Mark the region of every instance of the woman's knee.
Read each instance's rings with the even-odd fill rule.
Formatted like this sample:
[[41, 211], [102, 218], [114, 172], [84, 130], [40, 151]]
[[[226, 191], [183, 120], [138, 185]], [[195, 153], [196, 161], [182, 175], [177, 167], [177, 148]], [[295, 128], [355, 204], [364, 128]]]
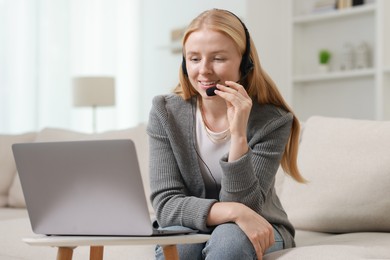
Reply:
[[215, 228], [203, 251], [204, 257], [211, 259], [256, 259], [256, 253], [250, 241], [242, 230], [236, 224], [232, 223], [227, 223], [218, 226]]
[[[202, 251], [204, 247], [204, 244], [179, 244], [176, 246], [178, 251], [179, 259], [181, 259], [202, 260], [203, 259], [202, 255]], [[165, 259], [163, 251], [163, 249], [161, 246], [157, 245], [155, 249], [155, 259], [158, 260], [163, 260]]]

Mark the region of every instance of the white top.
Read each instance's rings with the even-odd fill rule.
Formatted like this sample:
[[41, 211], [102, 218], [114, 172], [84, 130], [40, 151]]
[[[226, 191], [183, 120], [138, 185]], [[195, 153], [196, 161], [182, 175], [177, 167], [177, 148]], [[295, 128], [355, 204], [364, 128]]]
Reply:
[[227, 134], [228, 129], [224, 131], [219, 133], [213, 132], [207, 128], [203, 120], [199, 106], [197, 106], [196, 119], [196, 130], [198, 150], [198, 158], [202, 174], [203, 179], [205, 183], [206, 189], [206, 197], [211, 198], [218, 199], [219, 195], [220, 188], [222, 175], [222, 170], [219, 162], [222, 156], [228, 153], [230, 145], [230, 136], [231, 135]]

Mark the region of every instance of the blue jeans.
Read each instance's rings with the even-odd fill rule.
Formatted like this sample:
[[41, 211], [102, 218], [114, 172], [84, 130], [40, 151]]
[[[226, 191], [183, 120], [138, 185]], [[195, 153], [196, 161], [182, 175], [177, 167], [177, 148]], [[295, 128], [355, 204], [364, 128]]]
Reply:
[[[230, 259], [234, 260], [241, 259], [239, 260], [248, 259], [253, 260], [257, 259], [255, 250], [252, 244], [243, 231], [234, 223], [225, 223], [227, 224], [222, 224], [216, 227], [212, 233], [210, 238], [206, 243], [198, 244], [187, 244], [177, 245], [180, 260], [181, 259], [189, 260], [218, 259], [222, 259], [226, 260]], [[265, 254], [284, 249], [284, 242], [280, 234], [274, 226], [274, 234], [275, 242], [272, 247], [268, 248]], [[163, 252], [161, 246], [156, 246], [156, 260], [163, 260], [164, 258]]]

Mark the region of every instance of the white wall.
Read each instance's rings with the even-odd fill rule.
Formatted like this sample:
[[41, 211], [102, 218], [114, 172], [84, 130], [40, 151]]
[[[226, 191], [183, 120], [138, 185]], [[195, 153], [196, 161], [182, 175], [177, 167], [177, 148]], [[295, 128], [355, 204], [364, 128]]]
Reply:
[[276, 83], [282, 93], [287, 100], [291, 97], [288, 96], [289, 74], [289, 57], [290, 53], [289, 36], [289, 26], [288, 19], [290, 11], [289, 6], [286, 2], [286, 0], [261, 0], [259, 1], [247, 0], [246, 24], [254, 41], [263, 67]]
[[147, 121], [152, 99], [155, 95], [169, 93], [178, 82], [178, 74], [182, 57], [180, 54], [172, 54], [170, 50], [166, 48], [170, 43], [170, 33], [172, 29], [179, 28], [185, 26], [196, 16], [202, 11], [213, 8], [221, 8], [229, 10], [233, 12], [241, 18], [245, 22], [252, 37], [255, 41], [263, 66], [275, 80], [284, 93], [287, 88], [288, 63], [284, 59], [288, 54], [287, 33], [288, 24], [287, 21], [286, 8], [282, 0], [248, 0], [244, 1], [230, 0], [190, 0], [186, 1], [178, 0], [165, 1], [151, 0], [142, 1], [142, 20], [143, 26], [142, 33], [142, 78], [141, 86], [143, 89], [141, 98], [144, 109], [141, 112], [141, 118]]
[[[215, 8], [227, 9], [239, 16], [246, 24], [252, 37], [255, 41], [264, 67], [279, 85], [282, 90], [287, 87], [285, 74], [287, 63], [282, 59], [287, 49], [286, 33], [287, 19], [284, 0], [171, 0], [167, 1], [151, 0], [82, 0], [58, 0], [59, 4], [53, 4], [51, 0], [37, 0], [31, 5], [23, 5], [31, 0], [15, 1], [0, 1], [0, 14], [9, 19], [14, 26], [6, 27], [7, 23], [0, 25], [0, 44], [6, 48], [0, 48], [0, 56], [5, 57], [0, 64], [0, 91], [2, 98], [0, 104], [1, 111], [0, 133], [9, 133], [39, 130], [45, 127], [53, 127], [66, 128], [78, 131], [89, 131], [91, 127], [91, 108], [74, 108], [71, 103], [71, 77], [82, 75], [115, 75], [117, 86], [117, 103], [115, 107], [99, 108], [97, 116], [98, 124], [98, 131], [126, 128], [147, 121], [152, 99], [156, 95], [170, 92], [178, 82], [178, 74], [182, 58], [181, 54], [173, 54], [169, 48], [171, 30], [184, 27], [196, 16], [204, 10]], [[2, 72], [6, 67], [8, 72], [13, 68], [18, 74], [12, 82], [6, 79], [7, 74]], [[8, 35], [16, 35], [22, 37], [15, 40]], [[18, 57], [22, 57], [23, 62], [19, 62]], [[21, 52], [30, 54], [20, 56]], [[39, 14], [39, 19], [32, 18]], [[5, 6], [16, 7], [10, 9]], [[13, 109], [9, 109], [11, 102]], [[25, 19], [12, 19], [16, 17]], [[26, 13], [34, 16], [29, 17]]]
[[97, 119], [97, 130], [102, 131], [133, 126], [140, 121], [138, 111], [141, 107], [138, 103], [138, 90], [130, 86], [140, 86], [141, 69], [139, 65], [140, 53], [137, 46], [142, 40], [138, 35], [141, 17], [140, 10], [140, 0], [17, 0], [0, 0], [0, 133], [16, 133], [39, 130], [46, 127], [65, 128], [78, 131], [88, 132], [92, 131], [92, 109], [88, 107], [72, 107], [72, 78], [79, 76], [115, 76], [117, 98], [115, 107], [98, 107], [96, 115]]

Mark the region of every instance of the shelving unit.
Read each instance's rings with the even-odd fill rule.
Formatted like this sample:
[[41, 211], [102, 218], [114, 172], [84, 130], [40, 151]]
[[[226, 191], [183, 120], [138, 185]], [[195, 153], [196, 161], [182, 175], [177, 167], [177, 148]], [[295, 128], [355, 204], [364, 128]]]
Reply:
[[[293, 0], [291, 6], [290, 29], [291, 61], [289, 95], [291, 104], [302, 121], [313, 115], [317, 115], [356, 118], [363, 119], [390, 120], [390, 19], [387, 14], [390, 10], [390, 0], [377, 0], [373, 3], [338, 10], [336, 9], [321, 13], [302, 12], [313, 0]], [[341, 64], [343, 60], [343, 45], [349, 43], [355, 47], [363, 42], [369, 46], [370, 61], [368, 67], [348, 70], [343, 70]], [[328, 48], [332, 54], [330, 72], [320, 72], [318, 68], [318, 50]]]

